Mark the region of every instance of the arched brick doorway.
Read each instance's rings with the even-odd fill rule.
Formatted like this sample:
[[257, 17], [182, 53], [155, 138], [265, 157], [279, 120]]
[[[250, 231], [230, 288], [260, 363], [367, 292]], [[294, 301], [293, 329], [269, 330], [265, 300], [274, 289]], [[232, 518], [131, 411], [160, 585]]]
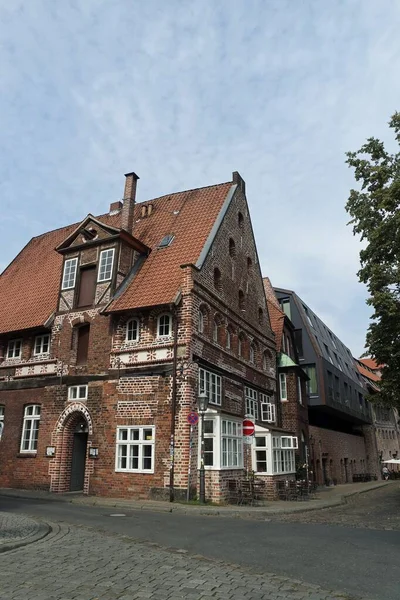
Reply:
[[85, 495], [89, 493], [90, 476], [93, 471], [93, 461], [88, 458], [89, 454], [88, 449], [91, 444], [91, 438], [93, 431], [92, 420], [86, 406], [78, 402], [70, 404], [61, 414], [52, 437], [52, 443], [56, 449], [55, 457], [50, 461], [49, 472], [51, 481], [50, 486], [51, 491], [61, 493], [72, 491], [82, 491]]

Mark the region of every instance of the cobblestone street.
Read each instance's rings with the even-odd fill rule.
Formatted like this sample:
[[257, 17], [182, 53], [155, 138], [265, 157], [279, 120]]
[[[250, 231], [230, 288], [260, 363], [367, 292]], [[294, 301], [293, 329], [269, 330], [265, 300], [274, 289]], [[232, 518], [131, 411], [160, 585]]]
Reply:
[[337, 507], [314, 511], [272, 516], [271, 520], [282, 522], [338, 525], [361, 528], [383, 530], [400, 530], [400, 483], [395, 482], [389, 486], [347, 498], [346, 504]]
[[302, 583], [292, 579], [259, 573], [255, 571], [202, 558], [160, 548], [153, 544], [138, 543], [123, 536], [107, 535], [63, 524], [54, 526], [52, 533], [41, 541], [13, 551], [1, 554], [1, 581], [0, 600], [97, 600], [174, 600], [182, 598], [190, 600], [345, 600], [354, 596], [326, 592], [319, 587]]

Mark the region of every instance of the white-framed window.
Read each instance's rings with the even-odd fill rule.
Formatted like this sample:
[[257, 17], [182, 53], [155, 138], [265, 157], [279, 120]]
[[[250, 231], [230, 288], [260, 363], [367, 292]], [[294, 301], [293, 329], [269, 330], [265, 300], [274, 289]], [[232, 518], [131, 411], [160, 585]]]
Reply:
[[21, 453], [26, 452], [37, 452], [38, 435], [41, 409], [40, 405], [29, 405], [25, 407], [24, 413], [22, 433], [20, 451]]
[[222, 378], [218, 375], [203, 368], [199, 368], [199, 391], [204, 391], [208, 394], [209, 402], [212, 404], [221, 405], [222, 397]]
[[242, 424], [239, 422], [226, 419], [222, 419], [221, 445], [222, 447], [222, 468], [239, 468], [243, 467], [243, 443]]
[[280, 373], [279, 376], [280, 396], [281, 401], [286, 401], [288, 400], [287, 393], [287, 378], [285, 373]]
[[167, 313], [163, 314], [158, 317], [157, 330], [157, 336], [158, 338], [162, 338], [169, 337], [171, 334], [171, 328], [172, 330], [171, 323], [171, 315]]
[[288, 448], [297, 449], [298, 447], [298, 438], [294, 436], [280, 436], [282, 437], [276, 439], [280, 439], [282, 449], [283, 448]]
[[76, 277], [78, 258], [76, 257], [69, 259], [65, 260], [64, 267], [62, 285], [62, 290], [71, 289], [75, 287]]
[[204, 313], [200, 310], [199, 309], [198, 318], [198, 332], [200, 333], [204, 333]]
[[117, 427], [116, 457], [115, 472], [154, 473], [155, 432], [155, 426], [131, 426], [123, 427]]
[[253, 465], [255, 472], [260, 473], [268, 473], [268, 442], [269, 436], [256, 436], [254, 440], [254, 456]]
[[[273, 474], [290, 473], [295, 472], [295, 456], [294, 447], [297, 447], [297, 438], [293, 438], [289, 436], [273, 436], [272, 440], [273, 452]], [[296, 439], [296, 446], [287, 446], [288, 440], [293, 440]]]
[[16, 340], [11, 340], [8, 342], [7, 353], [7, 358], [19, 358], [21, 357], [22, 349], [22, 340], [20, 339], [14, 339]]
[[298, 400], [301, 405], [303, 404], [302, 389], [302, 385], [301, 378], [299, 377], [297, 377], [298, 396]]
[[271, 402], [271, 398], [265, 395], [262, 395], [269, 401], [261, 401], [261, 419], [263, 422], [274, 423], [276, 420], [276, 409], [275, 404]]
[[136, 319], [131, 319], [127, 322], [126, 327], [126, 342], [130, 342], [134, 341], [135, 342], [139, 340], [139, 321]]
[[47, 354], [49, 353], [50, 345], [50, 334], [44, 334], [42, 335], [36, 336], [35, 341], [34, 351], [34, 355]]
[[[204, 420], [204, 466], [209, 469], [216, 469], [243, 468], [243, 442], [242, 421], [226, 418], [220, 415], [215, 415], [206, 416]], [[199, 427], [199, 466], [201, 459], [201, 449], [200, 445], [201, 435], [201, 430]]]
[[5, 409], [4, 405], [0, 405], [0, 442], [1, 440], [2, 435], [4, 428], [4, 417]]
[[68, 387], [68, 400], [72, 401], [75, 400], [86, 400], [88, 397], [88, 385], [75, 385], [77, 386], [72, 386]]
[[257, 391], [249, 387], [245, 387], [245, 404], [246, 416], [252, 417], [256, 420], [260, 419], [259, 418], [258, 395]]
[[112, 277], [113, 264], [114, 256], [114, 248], [104, 250], [100, 252], [99, 268], [98, 273], [98, 277], [97, 282], [109, 281]]

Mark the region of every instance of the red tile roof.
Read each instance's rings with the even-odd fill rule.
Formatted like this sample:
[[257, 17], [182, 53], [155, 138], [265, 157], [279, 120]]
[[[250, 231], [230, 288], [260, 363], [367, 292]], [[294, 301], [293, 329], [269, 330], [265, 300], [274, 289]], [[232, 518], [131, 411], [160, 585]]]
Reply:
[[263, 278], [264, 288], [267, 300], [267, 306], [270, 318], [271, 324], [272, 329], [275, 335], [275, 339], [276, 349], [279, 353], [281, 349], [282, 338], [284, 325], [285, 313], [281, 309], [278, 301], [276, 297], [271, 283], [268, 277]]
[[[136, 205], [133, 235], [153, 250], [136, 276], [122, 295], [112, 303], [110, 310], [122, 310], [173, 302], [181, 283], [181, 265], [196, 262], [232, 185], [227, 183], [168, 195]], [[56, 309], [60, 283], [63, 258], [55, 249], [80, 223], [75, 224], [49, 232], [34, 238], [29, 242], [0, 276], [0, 332], [4, 333], [42, 326]], [[121, 213], [114, 215], [103, 215], [96, 218], [108, 225], [120, 227], [121, 217]], [[175, 238], [169, 247], [157, 250], [160, 240], [167, 234], [174, 234]], [[141, 219], [142, 204], [153, 204], [152, 214]]]
[[357, 362], [357, 367], [359, 372], [365, 377], [371, 380], [371, 381], [378, 382], [381, 380], [381, 377], [369, 370], [365, 368]]
[[[196, 263], [233, 183], [227, 183], [168, 195], [148, 202], [154, 206], [151, 215], [134, 223], [133, 235], [153, 250], [137, 274], [123, 294], [110, 304], [108, 311], [120, 311], [147, 306], [172, 303], [177, 295], [182, 282], [182, 274], [181, 265]], [[159, 250], [158, 246], [164, 236], [173, 233], [174, 238], [170, 246]], [[136, 206], [135, 219], [139, 219], [142, 203]]]
[[380, 370], [383, 368], [382, 365], [378, 365], [374, 359], [370, 358], [359, 358], [361, 359], [357, 359], [369, 368], [373, 370]]
[[[79, 224], [75, 224], [49, 232], [34, 238], [26, 245], [0, 276], [0, 332], [4, 333], [42, 326], [57, 308], [57, 304], [63, 258], [55, 249]], [[107, 215], [97, 217], [102, 222], [109, 225], [118, 226], [120, 217]]]

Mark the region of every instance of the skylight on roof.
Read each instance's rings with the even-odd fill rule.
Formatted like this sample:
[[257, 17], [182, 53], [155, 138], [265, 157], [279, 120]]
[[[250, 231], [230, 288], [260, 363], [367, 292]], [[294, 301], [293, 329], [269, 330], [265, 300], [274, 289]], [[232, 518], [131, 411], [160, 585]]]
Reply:
[[165, 236], [164, 236], [160, 243], [158, 247], [160, 248], [164, 248], [169, 246], [172, 242], [174, 238], [174, 236], [173, 234], [169, 234]]

